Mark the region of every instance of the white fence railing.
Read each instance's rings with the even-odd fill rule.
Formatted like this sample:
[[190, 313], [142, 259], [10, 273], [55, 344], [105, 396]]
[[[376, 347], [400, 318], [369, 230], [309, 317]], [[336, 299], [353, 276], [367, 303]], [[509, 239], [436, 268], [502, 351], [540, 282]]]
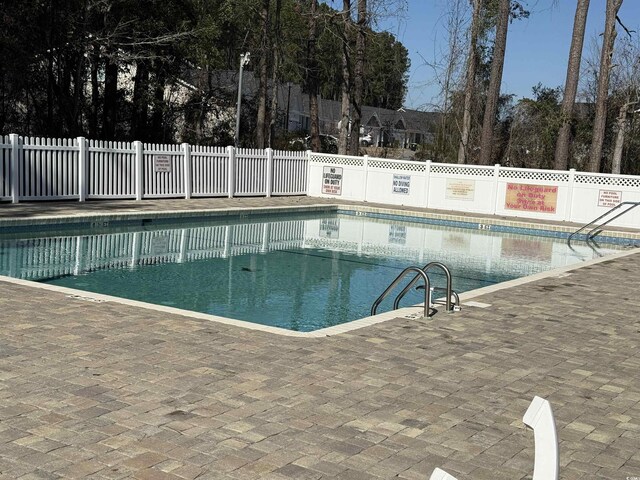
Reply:
[[[586, 223], [603, 214], [620, 202], [640, 202], [640, 176], [598, 174], [583, 172], [508, 168], [500, 166], [480, 166], [392, 160], [379, 158], [342, 156], [317, 153], [179, 145], [144, 144], [140, 142], [109, 142], [78, 139], [49, 139], [22, 137], [13, 134], [0, 138], [0, 200], [17, 202], [21, 200], [90, 199], [118, 199], [218, 197], [289, 195], [303, 195], [510, 217]], [[616, 226], [640, 228], [640, 209], [636, 209], [611, 223]]]
[[132, 199], [182, 197], [301, 195], [306, 194], [308, 156], [306, 152], [297, 152], [198, 146], [149, 144], [138, 142], [112, 142], [89, 140], [82, 137], [74, 139], [52, 139], [23, 137], [13, 134], [0, 138], [0, 200], [21, 201], [25, 200], [100, 199]]
[[[482, 166], [403, 161], [366, 157], [349, 157], [325, 154], [310, 153], [308, 196], [370, 202], [510, 217], [583, 223], [590, 222], [620, 203], [640, 201], [640, 176], [600, 174], [582, 172], [509, 168], [500, 166]], [[614, 226], [640, 228], [640, 207], [612, 222]]]

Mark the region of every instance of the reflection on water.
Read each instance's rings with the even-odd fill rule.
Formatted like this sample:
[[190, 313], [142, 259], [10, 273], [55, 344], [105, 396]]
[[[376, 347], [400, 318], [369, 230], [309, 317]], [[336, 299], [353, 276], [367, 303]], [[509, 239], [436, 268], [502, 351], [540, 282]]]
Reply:
[[[452, 270], [454, 290], [460, 292], [574, 263], [613, 251], [614, 247], [601, 248], [595, 252], [585, 244], [568, 250], [565, 240], [512, 235], [503, 236], [481, 231], [351, 217], [325, 216], [321, 218], [188, 226], [173, 228], [131, 227], [127, 231], [93, 234], [79, 231], [77, 235], [0, 239], [0, 274], [176, 307], [296, 330], [309, 331], [367, 316], [372, 302], [402, 269], [410, 265], [422, 266], [431, 261], [443, 262]], [[404, 305], [421, 302], [419, 294], [406, 298]], [[443, 281], [435, 274], [432, 282], [440, 286]]]

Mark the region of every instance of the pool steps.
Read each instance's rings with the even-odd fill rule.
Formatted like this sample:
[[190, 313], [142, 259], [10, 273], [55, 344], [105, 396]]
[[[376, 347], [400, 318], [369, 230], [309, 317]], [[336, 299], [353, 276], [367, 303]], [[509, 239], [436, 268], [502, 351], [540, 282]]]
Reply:
[[460, 302], [458, 294], [452, 288], [452, 277], [449, 268], [441, 262], [430, 262], [423, 267], [411, 266], [406, 268], [397, 276], [374, 302], [371, 308], [371, 316], [376, 315], [377, 309], [380, 304], [398, 285], [408, 273], [413, 272], [417, 274], [414, 277], [395, 298], [393, 306], [393, 310], [397, 310], [401, 300], [421, 278], [424, 282], [425, 297], [424, 304], [424, 317], [430, 317], [429, 311], [433, 304], [431, 296], [434, 290], [442, 290], [441, 288], [431, 287], [431, 282], [427, 272], [433, 268], [437, 268], [443, 271], [447, 280], [445, 290], [444, 304], [446, 313], [452, 313], [460, 310]]

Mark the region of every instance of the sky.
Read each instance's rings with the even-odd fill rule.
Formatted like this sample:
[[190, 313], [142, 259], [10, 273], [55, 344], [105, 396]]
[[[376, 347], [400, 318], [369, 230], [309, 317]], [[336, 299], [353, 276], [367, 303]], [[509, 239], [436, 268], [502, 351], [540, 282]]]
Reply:
[[[532, 96], [532, 87], [540, 82], [544, 86], [553, 88], [564, 85], [576, 4], [576, 0], [524, 0], [531, 14], [528, 19], [514, 21], [509, 27], [501, 92], [515, 94], [517, 99]], [[391, 17], [381, 22], [377, 30], [384, 29], [390, 31], [409, 51], [411, 66], [405, 108], [430, 110], [437, 101], [438, 86], [434, 84], [434, 72], [427, 62], [432, 62], [446, 46], [448, 41], [443, 18], [447, 8], [447, 0], [407, 0], [408, 11], [403, 13], [400, 19]], [[590, 50], [597, 36], [603, 32], [606, 0], [591, 0], [587, 22], [583, 54]], [[640, 0], [625, 0], [618, 15], [626, 27], [640, 35]], [[618, 35], [627, 35], [617, 26]]]

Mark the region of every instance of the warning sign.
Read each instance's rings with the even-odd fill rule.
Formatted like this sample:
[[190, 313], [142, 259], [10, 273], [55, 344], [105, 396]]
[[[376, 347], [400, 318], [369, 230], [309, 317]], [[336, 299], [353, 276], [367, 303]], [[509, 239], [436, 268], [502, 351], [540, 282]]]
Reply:
[[411, 175], [401, 175], [393, 174], [393, 180], [392, 185], [394, 194], [410, 194], [410, 187]]
[[556, 213], [558, 187], [556, 186], [525, 184], [511, 183], [507, 183], [505, 206], [506, 209], [545, 213]]
[[343, 174], [343, 167], [330, 167], [326, 166], [323, 167], [322, 188], [322, 193], [326, 194], [335, 195], [341, 195]]
[[169, 155], [154, 155], [153, 157], [154, 173], [166, 173], [172, 171], [171, 158]]
[[446, 179], [446, 190], [445, 197], [446, 199], [472, 201], [474, 200], [475, 186], [475, 180]]
[[598, 207], [614, 207], [618, 205], [622, 202], [622, 191], [603, 190], [599, 190], [598, 201]]

